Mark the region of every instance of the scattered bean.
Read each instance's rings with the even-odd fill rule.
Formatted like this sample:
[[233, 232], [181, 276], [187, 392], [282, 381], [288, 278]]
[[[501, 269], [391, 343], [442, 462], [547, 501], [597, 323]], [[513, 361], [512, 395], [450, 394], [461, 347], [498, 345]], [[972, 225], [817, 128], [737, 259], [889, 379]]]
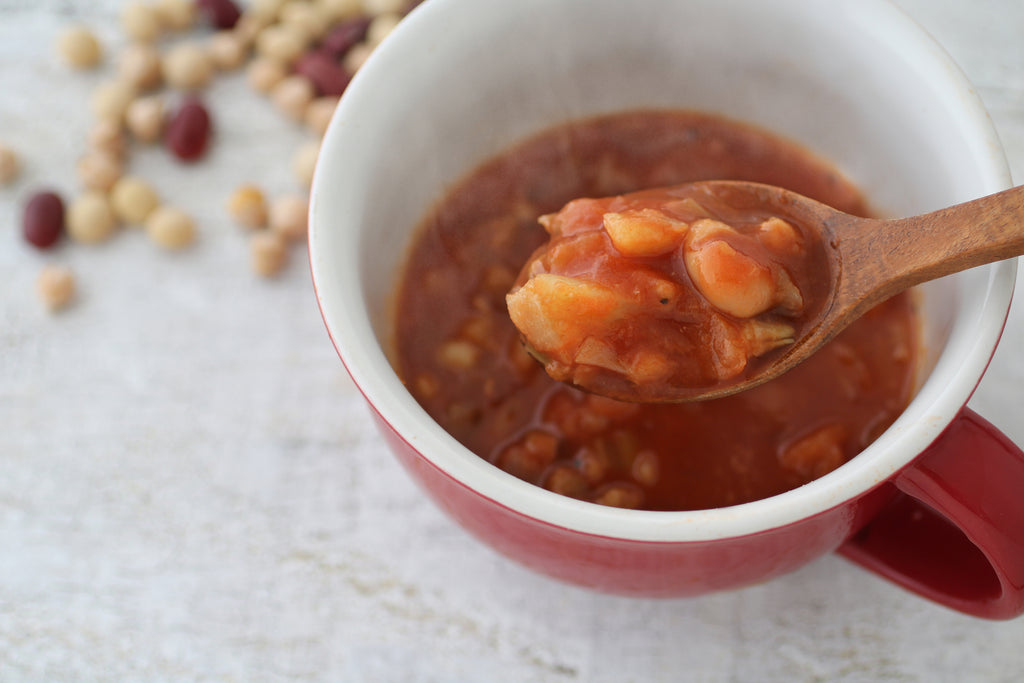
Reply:
[[72, 201], [67, 209], [66, 228], [69, 236], [74, 240], [81, 243], [94, 244], [104, 241], [111, 237], [116, 230], [117, 224], [113, 211], [105, 194], [95, 190], [88, 190]]
[[108, 120], [99, 120], [92, 127], [87, 138], [89, 148], [100, 153], [119, 159], [123, 159], [127, 150], [127, 141], [120, 125]]
[[242, 38], [233, 31], [220, 31], [211, 37], [208, 48], [211, 61], [215, 67], [223, 71], [229, 71], [241, 68], [248, 55], [248, 49]]
[[309, 79], [301, 75], [293, 74], [284, 78], [273, 87], [270, 94], [272, 100], [281, 111], [291, 119], [299, 121], [303, 120], [307, 108], [314, 98], [315, 94], [315, 88]]
[[316, 5], [311, 3], [293, 0], [284, 4], [279, 13], [279, 20], [283, 25], [290, 26], [302, 32], [312, 40], [316, 40], [322, 38], [327, 28], [327, 23], [324, 12]]
[[256, 18], [266, 25], [277, 21], [281, 9], [285, 3], [285, 0], [253, 0], [249, 5], [245, 14]]
[[362, 0], [316, 0], [316, 4], [324, 14], [328, 21], [335, 22], [355, 17], [363, 12], [363, 5]]
[[290, 64], [296, 60], [308, 46], [308, 37], [293, 27], [277, 24], [269, 27], [259, 33], [256, 38], [256, 51], [262, 56], [274, 59], [285, 64]]
[[79, 180], [83, 187], [104, 192], [108, 191], [121, 176], [123, 172], [123, 164], [119, 158], [106, 153], [94, 150], [87, 153], [79, 159], [76, 168]]
[[134, 40], [142, 42], [153, 42], [159, 37], [162, 30], [161, 16], [155, 7], [145, 2], [137, 1], [125, 3], [121, 12], [121, 24], [125, 34]]
[[287, 195], [277, 199], [269, 206], [268, 219], [270, 230], [290, 241], [299, 241], [305, 239], [307, 235], [308, 197], [296, 195]]
[[380, 44], [394, 29], [399, 23], [401, 19], [400, 15], [396, 13], [383, 13], [374, 17], [368, 28], [365, 42], [374, 47]]
[[128, 225], [142, 225], [150, 214], [159, 204], [159, 197], [151, 185], [145, 181], [136, 177], [127, 176], [121, 178], [113, 187], [110, 194], [110, 202], [116, 218]]
[[394, 13], [401, 13], [405, 8], [406, 0], [362, 0], [362, 4], [365, 10], [369, 13], [375, 15]]
[[313, 84], [317, 95], [336, 96], [342, 95], [347, 87], [351, 77], [333, 56], [324, 51], [312, 51], [305, 54], [296, 61], [294, 69], [296, 73], [306, 77]]
[[189, 99], [175, 112], [167, 124], [164, 136], [165, 145], [179, 159], [183, 161], [195, 161], [202, 157], [207, 149], [212, 127], [210, 115], [204, 105], [196, 99]]
[[132, 136], [140, 142], [151, 143], [158, 141], [162, 137], [164, 130], [164, 102], [162, 97], [156, 95], [136, 99], [128, 107], [125, 113], [125, 125]]
[[263, 192], [257, 187], [253, 185], [242, 185], [235, 190], [228, 199], [228, 211], [234, 220], [245, 227], [254, 228], [266, 227], [268, 215], [267, 203]]
[[358, 71], [368, 59], [374, 48], [373, 46], [366, 42], [362, 42], [352, 47], [342, 59], [342, 66], [350, 73], [354, 73]]
[[309, 142], [302, 145], [297, 151], [292, 161], [294, 174], [301, 184], [307, 187], [311, 186], [320, 150], [320, 142]]
[[59, 195], [51, 191], [41, 191], [32, 195], [25, 205], [22, 225], [24, 238], [31, 244], [40, 249], [46, 249], [54, 245], [59, 239], [64, 230], [65, 216], [65, 209], [63, 201]]
[[63, 31], [59, 36], [57, 43], [57, 51], [66, 64], [76, 69], [89, 69], [95, 67], [101, 62], [103, 55], [103, 47], [93, 32], [85, 26], [72, 26]]
[[250, 243], [252, 268], [258, 274], [265, 277], [270, 277], [279, 273], [287, 263], [288, 249], [285, 239], [276, 233], [266, 231], [262, 231], [253, 235]]
[[195, 22], [196, 8], [194, 0], [156, 0], [153, 6], [164, 28], [174, 31], [181, 31], [191, 28]]
[[367, 16], [360, 16], [348, 20], [341, 23], [329, 31], [321, 44], [321, 49], [332, 55], [336, 59], [342, 58], [356, 45], [365, 40], [372, 18]]
[[119, 126], [123, 123], [125, 111], [136, 95], [135, 89], [130, 85], [122, 81], [111, 81], [99, 85], [94, 92], [91, 101], [92, 110], [97, 120], [107, 120]]
[[307, 108], [305, 113], [304, 122], [311, 131], [319, 136], [324, 135], [330, 123], [339, 100], [337, 96], [327, 96], [314, 99]]
[[262, 93], [269, 93], [288, 73], [287, 67], [280, 61], [271, 57], [259, 56], [251, 61], [247, 69], [247, 80], [250, 86], [255, 90]]
[[198, 12], [205, 17], [208, 22], [218, 29], [230, 29], [234, 27], [241, 16], [241, 12], [237, 5], [231, 0], [195, 0]]
[[18, 154], [10, 147], [0, 142], [0, 186], [11, 184], [20, 174], [20, 160]]
[[63, 309], [73, 300], [75, 292], [75, 282], [72, 272], [65, 267], [48, 265], [41, 270], [36, 282], [36, 290], [41, 300], [48, 309], [53, 312]]
[[180, 209], [167, 206], [159, 206], [150, 213], [145, 222], [145, 229], [150, 238], [157, 244], [165, 249], [176, 250], [189, 246], [195, 240], [195, 225], [191, 217]]
[[137, 90], [144, 91], [153, 89], [161, 85], [163, 78], [160, 54], [156, 47], [148, 43], [134, 43], [125, 47], [120, 56], [118, 65], [120, 78]]
[[210, 83], [214, 73], [212, 60], [205, 49], [194, 43], [181, 43], [170, 48], [163, 58], [162, 70], [165, 80], [171, 87], [186, 90], [202, 89]]

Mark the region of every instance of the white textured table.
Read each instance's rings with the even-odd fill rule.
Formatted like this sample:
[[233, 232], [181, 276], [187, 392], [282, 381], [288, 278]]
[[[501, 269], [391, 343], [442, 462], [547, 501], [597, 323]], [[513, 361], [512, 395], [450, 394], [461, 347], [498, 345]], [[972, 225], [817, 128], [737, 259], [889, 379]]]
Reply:
[[[553, 681], [1019, 681], [1024, 674], [1024, 620], [991, 624], [934, 607], [832, 556], [768, 585], [687, 601], [626, 600], [569, 588], [528, 573], [474, 542], [426, 502], [384, 448], [322, 329], [301, 251], [279, 281], [261, 281], [249, 272], [246, 241], [225, 217], [224, 200], [235, 184], [254, 180], [275, 194], [294, 188], [287, 159], [303, 136], [235, 78], [220, 79], [209, 95], [219, 125], [215, 149], [202, 166], [183, 170], [155, 151], [134, 156], [132, 170], [157, 180], [163, 194], [199, 217], [202, 239], [183, 255], [159, 252], [135, 231], [93, 248], [67, 244], [44, 256], [24, 246], [18, 233], [22, 197], [41, 182], [69, 191], [89, 117], [81, 107], [99, 76], [72, 76], [56, 63], [51, 46], [58, 28], [75, 17], [97, 23], [112, 44], [118, 1], [0, 0], [0, 137], [18, 145], [28, 162], [21, 182], [0, 192], [0, 682], [27, 681]], [[992, 112], [1019, 183], [1024, 174], [1024, 3], [1014, 0], [900, 0], [959, 60]], [[1016, 306], [995, 360], [971, 405], [1024, 444], [1024, 308]], [[35, 275], [46, 261], [69, 264], [82, 286], [78, 304], [58, 317], [44, 313], [33, 295]]]

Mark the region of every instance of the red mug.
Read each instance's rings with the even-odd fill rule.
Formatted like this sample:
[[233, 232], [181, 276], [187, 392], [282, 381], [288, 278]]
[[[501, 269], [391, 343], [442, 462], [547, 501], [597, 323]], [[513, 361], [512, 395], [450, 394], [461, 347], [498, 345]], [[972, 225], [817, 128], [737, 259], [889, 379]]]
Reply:
[[[920, 289], [924, 342], [922, 380], [910, 405], [886, 432], [847, 464], [805, 486], [753, 503], [711, 510], [664, 512], [613, 509], [563, 497], [513, 478], [471, 453], [440, 428], [411, 397], [387, 360], [392, 331], [389, 305], [412, 231], [446, 186], [514, 142], [568, 118], [643, 106], [705, 110], [774, 130], [834, 160], [887, 214], [921, 213], [1009, 187], [1006, 163], [986, 111], [956, 66], [920, 27], [885, 0], [733, 0], [649, 0], [640, 15], [627, 3], [580, 0], [432, 0], [413, 11], [368, 60], [343, 96], [323, 143], [310, 200], [310, 259], [317, 297], [328, 332], [392, 449], [416, 481], [453, 519], [498, 551], [544, 574], [594, 589], [635, 596], [690, 596], [748, 585], [789, 572], [833, 551], [936, 602], [984, 618], [1011, 618], [1024, 612], [1024, 453], [966, 406], [994, 351], [1007, 316], [1016, 275], [1016, 262], [998, 263], [927, 284]], [[673, 26], [701, 25], [683, 41]]]

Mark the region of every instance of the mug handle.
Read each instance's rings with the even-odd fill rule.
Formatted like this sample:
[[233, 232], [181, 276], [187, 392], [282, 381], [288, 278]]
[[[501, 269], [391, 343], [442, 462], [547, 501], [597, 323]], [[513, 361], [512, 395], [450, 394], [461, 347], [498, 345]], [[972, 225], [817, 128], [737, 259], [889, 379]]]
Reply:
[[837, 550], [841, 555], [915, 593], [969, 615], [992, 619], [1007, 619], [1024, 614], [1024, 453], [1001, 432], [966, 406], [948, 427], [910, 466], [895, 477], [896, 496], [862, 529]]

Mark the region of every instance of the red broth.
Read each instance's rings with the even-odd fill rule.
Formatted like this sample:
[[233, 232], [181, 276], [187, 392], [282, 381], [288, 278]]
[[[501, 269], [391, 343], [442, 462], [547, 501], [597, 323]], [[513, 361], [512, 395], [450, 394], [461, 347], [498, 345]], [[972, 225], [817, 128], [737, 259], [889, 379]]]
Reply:
[[623, 403], [591, 395], [552, 380], [524, 350], [504, 302], [522, 266], [547, 237], [537, 219], [580, 197], [601, 197], [707, 179], [751, 180], [784, 187], [854, 214], [867, 215], [867, 205], [861, 193], [828, 164], [796, 145], [750, 126], [695, 112], [639, 111], [568, 123], [544, 132], [495, 157], [450, 190], [421, 225], [397, 292], [395, 366], [423, 409], [468, 449], [513, 475], [556, 492], [600, 504], [657, 510], [705, 509], [743, 503], [781, 493], [826, 474], [856, 455], [888, 427], [910, 400], [916, 359], [918, 325], [910, 294], [902, 294], [871, 310], [805, 363], [772, 382], [726, 399], [677, 405]]

